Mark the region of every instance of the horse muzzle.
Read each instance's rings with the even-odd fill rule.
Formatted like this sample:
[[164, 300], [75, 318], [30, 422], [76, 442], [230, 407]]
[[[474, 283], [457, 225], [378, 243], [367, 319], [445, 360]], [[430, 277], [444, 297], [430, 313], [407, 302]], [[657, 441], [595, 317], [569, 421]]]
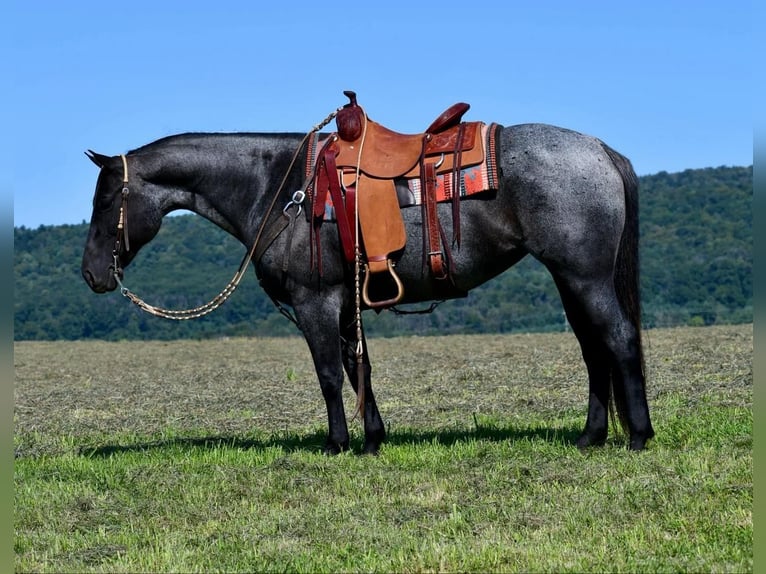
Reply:
[[[83, 278], [92, 291], [99, 294], [113, 291], [117, 288], [118, 284], [111, 266], [108, 271], [104, 276], [97, 278], [90, 269], [84, 268], [81, 271]], [[120, 269], [119, 274], [120, 280], [122, 277], [122, 270]]]

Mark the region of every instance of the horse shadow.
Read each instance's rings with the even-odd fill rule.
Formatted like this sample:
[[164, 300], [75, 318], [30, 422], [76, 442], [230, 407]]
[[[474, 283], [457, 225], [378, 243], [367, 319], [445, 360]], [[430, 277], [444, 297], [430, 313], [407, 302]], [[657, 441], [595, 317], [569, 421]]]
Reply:
[[[256, 439], [234, 436], [177, 437], [126, 444], [107, 444], [99, 446], [83, 446], [78, 449], [80, 455], [89, 458], [106, 458], [123, 453], [142, 452], [172, 448], [192, 449], [205, 448], [226, 448], [242, 450], [263, 450], [276, 447], [286, 452], [320, 452], [325, 445], [326, 431], [318, 430], [313, 432], [301, 433], [278, 433], [263, 439]], [[580, 433], [579, 429], [573, 426], [558, 428], [539, 427], [527, 428], [477, 426], [472, 429], [451, 429], [423, 430], [410, 428], [389, 430], [385, 441], [382, 447], [425, 444], [435, 444], [449, 448], [461, 444], [475, 441], [486, 442], [502, 442], [539, 441], [574, 446]], [[351, 439], [350, 450], [357, 454], [363, 453], [363, 438], [359, 436]]]

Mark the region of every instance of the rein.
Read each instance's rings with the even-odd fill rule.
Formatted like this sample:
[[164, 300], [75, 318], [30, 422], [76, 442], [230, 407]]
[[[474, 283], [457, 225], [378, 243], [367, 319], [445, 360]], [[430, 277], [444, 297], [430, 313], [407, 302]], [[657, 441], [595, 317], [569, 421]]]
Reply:
[[277, 190], [263, 218], [252, 247], [242, 260], [236, 273], [226, 286], [214, 297], [207, 303], [198, 307], [181, 310], [169, 310], [149, 304], [125, 287], [119, 277], [122, 270], [119, 261], [119, 255], [124, 241], [125, 251], [130, 251], [127, 217], [128, 198], [130, 194], [127, 157], [121, 153], [123, 168], [123, 178], [122, 201], [117, 228], [117, 234], [113, 253], [114, 263], [113, 267], [115, 280], [119, 286], [121, 294], [127, 298], [145, 312], [165, 319], [176, 320], [187, 320], [203, 317], [219, 307], [228, 299], [238, 286], [260, 242], [270, 216], [301, 150], [312, 133], [317, 132], [325, 126], [334, 118], [338, 110], [329, 115], [320, 123], [316, 125], [306, 134], [296, 150]]

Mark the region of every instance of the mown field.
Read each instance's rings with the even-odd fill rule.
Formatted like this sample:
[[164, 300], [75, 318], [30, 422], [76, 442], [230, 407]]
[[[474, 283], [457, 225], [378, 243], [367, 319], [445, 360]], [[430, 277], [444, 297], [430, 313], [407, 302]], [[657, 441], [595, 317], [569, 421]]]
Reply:
[[[580, 452], [573, 444], [586, 416], [587, 378], [572, 334], [424, 337], [371, 340], [374, 386], [390, 436], [378, 457], [360, 456], [362, 432], [358, 423], [351, 424], [353, 452], [334, 457], [321, 456], [327, 417], [305, 343], [300, 339], [237, 339], [191, 342], [21, 342], [15, 344], [15, 566], [18, 571], [55, 572], [373, 571], [390, 572], [506, 571], [574, 571], [742, 572], [753, 570], [752, 475], [753, 325], [646, 331], [648, 393], [657, 437], [642, 454], [626, 451], [623, 437], [614, 435], [605, 447]], [[353, 395], [347, 392], [347, 413], [353, 412]]]

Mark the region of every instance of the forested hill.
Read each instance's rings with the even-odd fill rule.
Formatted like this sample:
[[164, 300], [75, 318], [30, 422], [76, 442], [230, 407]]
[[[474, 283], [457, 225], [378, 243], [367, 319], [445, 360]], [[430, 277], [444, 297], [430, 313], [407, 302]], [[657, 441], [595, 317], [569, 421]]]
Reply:
[[[752, 166], [711, 168], [641, 176], [641, 281], [645, 327], [752, 322]], [[249, 273], [231, 299], [216, 311], [202, 319], [181, 322], [169, 321], [144, 314], [117, 292], [99, 296], [90, 291], [80, 276], [80, 261], [88, 224], [77, 225], [43, 226], [37, 229], [14, 228], [14, 267], [15, 295], [14, 339], [19, 340], [87, 339], [163, 339], [296, 334], [296, 328], [281, 315], [257, 284], [254, 273]], [[431, 334], [562, 330], [566, 327], [562, 308], [550, 276], [541, 265], [529, 257], [504, 274], [471, 293], [467, 298], [444, 303], [431, 314], [400, 317], [389, 312], [365, 314], [366, 327], [370, 335]], [[152, 304], [175, 309], [194, 307], [207, 301], [228, 283], [245, 252], [244, 247], [218, 228], [194, 214], [167, 218], [157, 238], [145, 247], [128, 270], [127, 285]]]

